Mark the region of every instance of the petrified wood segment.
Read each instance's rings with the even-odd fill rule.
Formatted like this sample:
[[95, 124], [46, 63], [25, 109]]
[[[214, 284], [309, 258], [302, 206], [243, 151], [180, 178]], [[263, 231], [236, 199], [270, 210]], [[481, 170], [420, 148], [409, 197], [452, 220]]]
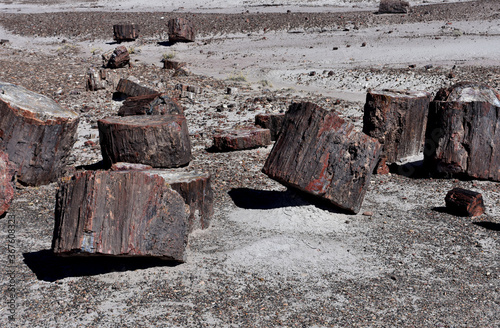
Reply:
[[134, 97], [146, 95], [155, 95], [159, 94], [158, 92], [152, 89], [145, 86], [143, 86], [135, 82], [128, 79], [120, 79], [117, 86], [116, 91], [118, 93], [122, 94], [127, 97]]
[[445, 200], [447, 209], [449, 213], [454, 214], [460, 216], [470, 216], [470, 217], [482, 215], [485, 211], [485, 209], [482, 194], [472, 191], [460, 188], [454, 188], [447, 193]]
[[354, 126], [340, 118], [335, 112], [326, 110], [312, 103], [293, 103], [286, 114], [281, 133], [264, 165], [263, 172], [271, 178], [287, 186], [293, 187], [311, 194], [318, 196], [343, 209], [354, 213], [358, 212], [368, 187], [372, 173], [380, 155], [381, 145], [377, 140], [355, 130]]
[[271, 140], [274, 141], [278, 138], [281, 128], [283, 124], [285, 113], [273, 113], [271, 114], [260, 114], [256, 115], [255, 120], [256, 125], [266, 129], [269, 129], [271, 134]]
[[[484, 85], [470, 85], [464, 88], [462, 83], [456, 86], [462, 91], [452, 92], [448, 90], [440, 91], [430, 105], [429, 115], [426, 136], [426, 145], [424, 153], [424, 164], [433, 172], [447, 176], [464, 175], [474, 178], [485, 179], [500, 181], [500, 99], [495, 91]], [[451, 101], [441, 101], [440, 99], [451, 99]], [[447, 98], [442, 96], [448, 94]]]
[[386, 13], [395, 14], [405, 14], [409, 12], [409, 8], [410, 8], [409, 2], [400, 0], [381, 0], [379, 6], [378, 14], [382, 14]]
[[173, 43], [178, 42], [195, 42], [195, 37], [196, 31], [193, 25], [189, 20], [182, 18], [175, 18], [168, 21], [168, 28], [169, 42]]
[[184, 261], [188, 232], [187, 222], [189, 211], [181, 196], [169, 186], [161, 176], [143, 171], [87, 171], [78, 173], [68, 181], [60, 183], [56, 199], [55, 222], [52, 246], [54, 253], [62, 255], [81, 254], [92, 255], [153, 256], [169, 260]]
[[106, 85], [105, 81], [103, 81], [101, 72], [93, 68], [89, 68], [88, 72], [87, 73], [87, 80], [86, 89], [89, 91], [95, 91], [105, 89]]
[[134, 41], [138, 36], [139, 29], [137, 28], [135, 24], [125, 24], [121, 25], [113, 25], [113, 35], [114, 35], [113, 39], [118, 42], [127, 41]]
[[430, 94], [423, 91], [380, 90], [367, 93], [364, 109], [363, 128], [363, 132], [372, 137], [377, 139], [383, 146], [383, 153], [386, 157], [387, 163], [393, 163], [410, 156], [418, 155], [423, 147], [425, 139], [425, 129], [426, 125], [430, 99]]
[[107, 65], [108, 68], [122, 68], [130, 64], [130, 56], [128, 51], [126, 47], [124, 46], [119, 46], [114, 50], [112, 55], [111, 56]]
[[0, 216], [4, 214], [9, 208], [12, 201], [14, 197], [14, 178], [15, 172], [12, 164], [9, 162], [8, 155], [0, 150]]
[[118, 116], [146, 115], [158, 115], [173, 114], [182, 115], [184, 114], [182, 106], [178, 104], [175, 100], [165, 95], [155, 94], [145, 95], [127, 98], [123, 103], [118, 112]]
[[191, 145], [186, 120], [183, 115], [149, 115], [143, 116], [111, 117], [99, 120], [98, 125], [101, 149], [104, 162], [109, 166], [113, 163], [120, 162], [125, 162], [146, 164], [156, 167], [170, 168], [187, 165], [191, 159]]
[[185, 62], [176, 61], [170, 60], [165, 60], [163, 61], [164, 65], [164, 69], [174, 69], [176, 70], [186, 66], [188, 64]]
[[213, 191], [210, 180], [210, 174], [206, 174], [197, 172], [181, 172], [177, 170], [152, 170], [147, 172], [150, 174], [155, 174], [162, 177], [171, 187], [171, 188], [179, 193], [189, 207], [188, 227], [188, 231], [191, 232], [198, 229], [205, 229], [209, 227], [211, 218], [213, 215]]
[[73, 111], [63, 108], [52, 99], [12, 84], [0, 82], [0, 149], [7, 153], [17, 172], [18, 180], [29, 185], [37, 185], [46, 184], [54, 181], [63, 174], [64, 169], [74, 143], [79, 119], [78, 115]]
[[231, 151], [249, 149], [266, 146], [271, 144], [271, 135], [269, 129], [264, 129], [252, 127], [246, 128], [225, 131], [222, 133], [214, 135], [213, 140], [213, 145], [212, 150], [217, 151]]

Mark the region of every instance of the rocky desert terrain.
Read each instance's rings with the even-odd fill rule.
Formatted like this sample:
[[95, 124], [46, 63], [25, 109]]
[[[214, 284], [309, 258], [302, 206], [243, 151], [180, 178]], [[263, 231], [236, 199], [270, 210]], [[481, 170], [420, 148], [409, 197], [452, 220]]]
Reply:
[[[179, 99], [188, 121], [194, 159], [180, 170], [211, 173], [215, 213], [208, 229], [195, 231], [189, 238], [186, 263], [178, 264], [148, 259], [58, 258], [51, 251], [57, 183], [32, 188], [17, 183], [13, 204], [0, 221], [1, 300], [0, 325], [6, 327], [500, 327], [500, 183], [491, 181], [432, 178], [421, 167], [421, 156], [392, 166], [390, 175], [374, 175], [359, 214], [346, 214], [278, 184], [260, 172], [272, 147], [221, 153], [208, 151], [214, 134], [229, 128], [253, 125], [255, 114], [285, 112], [292, 102], [309, 101], [335, 111], [361, 129], [366, 91], [381, 88], [424, 90], [434, 94], [441, 88], [462, 81], [481, 82], [500, 90], [500, 2], [493, 0], [461, 1], [412, 1], [410, 14], [377, 14], [378, 1], [288, 1], [208, 2], [202, 5], [187, 1], [180, 4], [161, 1], [46, 1], [0, 1], [0, 80], [17, 84], [49, 97], [80, 115], [78, 135], [66, 175], [99, 168], [101, 157], [96, 120], [116, 114], [123, 101], [112, 97], [119, 79], [128, 78]], [[141, 31], [138, 40], [120, 43], [128, 48], [132, 66], [107, 70], [107, 86], [101, 91], [86, 90], [87, 69], [103, 67], [102, 55], [118, 47], [113, 38], [113, 24], [135, 23]], [[482, 192], [487, 213], [473, 218], [447, 214], [444, 197], [454, 186]], [[166, 21], [176, 17], [188, 18], [198, 28], [196, 42], [169, 44]], [[186, 62], [189, 74], [183, 76], [162, 67], [164, 57]], [[14, 230], [15, 267], [8, 266], [10, 230]], [[195, 86], [200, 92], [181, 96], [177, 85]], [[15, 229], [9, 228], [9, 220], [15, 220]], [[239, 90], [228, 95], [227, 87]]]

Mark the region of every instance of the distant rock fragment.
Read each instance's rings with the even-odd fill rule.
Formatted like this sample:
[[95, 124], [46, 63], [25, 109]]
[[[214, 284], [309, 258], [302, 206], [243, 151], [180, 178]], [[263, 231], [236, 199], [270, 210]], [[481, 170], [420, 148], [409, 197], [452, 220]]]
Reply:
[[140, 95], [142, 96], [131, 97], [127, 98], [123, 103], [118, 112], [118, 116], [147, 115], [168, 115], [170, 114], [183, 115], [184, 113], [182, 106], [176, 101], [168, 96], [157, 93], [158, 94]]
[[129, 65], [130, 61], [130, 56], [128, 51], [126, 47], [124, 46], [120, 46], [115, 49], [110, 58], [107, 64], [107, 67], [116, 69], [117, 68], [122, 68]]
[[408, 1], [396, 0], [381, 0], [379, 6], [378, 14], [407, 14], [409, 11], [410, 5]]
[[196, 31], [194, 26], [189, 20], [182, 18], [175, 18], [168, 21], [168, 28], [169, 42], [173, 43], [180, 42], [195, 42]]
[[478, 216], [482, 215], [485, 211], [485, 209], [482, 194], [472, 191], [460, 188], [454, 188], [447, 193], [445, 200], [447, 209], [449, 213], [460, 216], [467, 216], [471, 217]]
[[79, 118], [77, 113], [64, 108], [48, 97], [35, 93], [24, 88], [10, 83], [0, 82], [0, 149], [7, 153], [17, 173], [18, 179], [22, 183], [35, 186], [50, 183], [63, 175], [72, 148], [75, 141]]
[[104, 79], [102, 79], [102, 72], [94, 68], [89, 68], [88, 72], [87, 73], [87, 78], [86, 89], [89, 91], [94, 91], [101, 90], [106, 88], [106, 83]]
[[134, 24], [116, 24], [118, 25], [113, 25], [113, 39], [119, 43], [125, 41], [133, 41], [137, 39], [139, 31], [138, 27]]
[[262, 171], [271, 178], [287, 186], [295, 188], [319, 197], [342, 209], [354, 213], [358, 213], [369, 185], [371, 176], [380, 154], [381, 146], [377, 140], [355, 130], [354, 125], [343, 120], [333, 111], [329, 111], [309, 102], [293, 103], [286, 113], [281, 133], [266, 161]]
[[164, 65], [164, 69], [172, 69], [176, 70], [186, 66], [188, 64], [185, 62], [176, 61], [170, 60], [165, 60], [163, 61]]
[[183, 115], [149, 115], [145, 116], [109, 117], [98, 121], [99, 134], [102, 156], [105, 164], [109, 167], [112, 163], [121, 162], [140, 163], [162, 168], [170, 168], [183, 166], [188, 164], [191, 159], [191, 145], [186, 120]]
[[256, 125], [266, 129], [269, 129], [271, 134], [271, 140], [273, 141], [277, 140], [284, 121], [285, 113], [274, 113], [270, 114], [266, 113], [267, 114], [260, 114], [256, 115], [255, 120]]
[[239, 129], [228, 130], [214, 136], [212, 150], [223, 152], [250, 149], [267, 146], [267, 145], [271, 144], [271, 137], [270, 130], [252, 127]]
[[4, 214], [9, 208], [12, 201], [14, 197], [14, 181], [15, 171], [13, 166], [10, 162], [6, 153], [0, 151], [0, 216]]
[[159, 94], [159, 92], [148, 87], [142, 85], [129, 79], [120, 79], [116, 88], [116, 92], [121, 95], [125, 97], [134, 97], [146, 95], [155, 95]]

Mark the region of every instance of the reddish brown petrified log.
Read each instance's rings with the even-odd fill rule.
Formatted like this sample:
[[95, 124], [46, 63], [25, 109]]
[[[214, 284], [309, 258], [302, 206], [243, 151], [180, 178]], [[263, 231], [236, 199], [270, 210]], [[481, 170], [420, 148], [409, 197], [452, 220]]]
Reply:
[[212, 150], [217, 151], [231, 151], [249, 149], [266, 146], [271, 144], [271, 135], [269, 129], [265, 129], [251, 127], [225, 131], [222, 133], [213, 136], [213, 145]]
[[146, 164], [156, 167], [170, 168], [187, 165], [191, 159], [191, 147], [186, 120], [183, 115], [149, 115], [143, 116], [111, 117], [99, 120], [98, 125], [101, 149], [104, 162], [109, 166], [113, 163], [120, 162], [125, 162]]
[[122, 68], [130, 64], [130, 56], [128, 51], [126, 47], [124, 46], [120, 46], [116, 48], [111, 56], [107, 65], [108, 68]]
[[136, 26], [135, 24], [121, 24], [119, 25], [113, 25], [113, 35], [114, 35], [113, 39], [118, 42], [127, 41], [133, 41], [138, 38], [138, 34], [139, 30]]
[[75, 112], [65, 109], [51, 99], [16, 85], [0, 82], [0, 149], [7, 153], [17, 172], [18, 180], [29, 185], [38, 185], [50, 183], [62, 175], [75, 140], [79, 118]]
[[163, 61], [164, 65], [164, 69], [174, 69], [176, 70], [186, 66], [186, 62], [182, 62], [170, 60], [165, 60]]
[[377, 139], [383, 146], [383, 153], [386, 157], [387, 163], [394, 163], [407, 157], [418, 155], [421, 151], [423, 147], [425, 139], [425, 129], [426, 125], [430, 99], [430, 94], [423, 91], [412, 92], [412, 91], [382, 90], [367, 92], [366, 101], [364, 108], [363, 132], [372, 137]]
[[188, 223], [189, 209], [182, 198], [161, 176], [144, 171], [86, 171], [78, 173], [68, 181], [60, 183], [56, 201], [55, 222], [52, 245], [54, 253], [62, 255], [80, 254], [89, 255], [152, 256], [170, 260], [184, 261], [188, 234]]
[[105, 81], [103, 81], [101, 71], [99, 71], [93, 68], [89, 68], [88, 72], [87, 73], [87, 78], [86, 89], [89, 91], [95, 91], [103, 89], [105, 89], [106, 85]]
[[193, 25], [189, 20], [182, 18], [175, 18], [168, 21], [168, 28], [169, 42], [173, 43], [178, 42], [194, 42], [195, 40], [196, 31]]
[[445, 199], [447, 210], [452, 214], [460, 216], [470, 216], [470, 217], [482, 215], [485, 211], [485, 209], [482, 194], [472, 191], [460, 188], [455, 188], [448, 192]]
[[13, 166], [10, 162], [6, 153], [0, 151], [0, 216], [4, 214], [9, 208], [12, 201], [14, 197], [14, 182], [15, 170]]
[[381, 145], [377, 140], [355, 130], [354, 126], [340, 118], [335, 112], [326, 110], [312, 103], [293, 103], [286, 114], [281, 133], [266, 161], [263, 172], [273, 179], [287, 186], [293, 187], [320, 197], [341, 208], [350, 212], [357, 213], [360, 208], [369, 184], [372, 173], [380, 155]]
[[164, 115], [173, 114], [182, 115], [184, 114], [183, 109], [175, 100], [165, 95], [155, 94], [145, 95], [127, 98], [123, 103], [118, 112], [118, 116], [145, 115]]
[[381, 155], [379, 161], [377, 164], [375, 168], [374, 173], [378, 175], [385, 175], [390, 173], [390, 170], [387, 164], [387, 160], [385, 155]]
[[401, 0], [381, 0], [379, 6], [378, 14], [382, 14], [386, 13], [395, 14], [405, 14], [409, 12], [409, 8], [410, 8], [409, 2]]
[[154, 95], [158, 94], [158, 92], [148, 87], [144, 86], [141, 85], [131, 80], [123, 78], [119, 80], [116, 90], [116, 92], [122, 94], [126, 97], [134, 97], [146, 95]]
[[284, 119], [284, 113], [273, 113], [271, 114], [260, 114], [256, 115], [255, 120], [256, 125], [266, 129], [269, 129], [271, 134], [271, 140], [274, 141], [278, 138]]
[[430, 105], [429, 116], [426, 134], [426, 148], [424, 152], [424, 163], [431, 171], [448, 176], [459, 175], [465, 175], [473, 178], [486, 179], [500, 181], [500, 120], [500, 98], [497, 92], [487, 86], [479, 84], [466, 84], [462, 83], [456, 85], [456, 90], [450, 89], [440, 91]]

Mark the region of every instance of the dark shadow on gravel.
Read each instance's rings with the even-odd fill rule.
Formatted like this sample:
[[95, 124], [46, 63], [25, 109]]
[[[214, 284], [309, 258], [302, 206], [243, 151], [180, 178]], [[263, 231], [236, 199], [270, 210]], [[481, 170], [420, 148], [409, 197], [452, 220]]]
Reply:
[[389, 169], [390, 173], [399, 175], [414, 179], [428, 179], [430, 176], [430, 174], [426, 167], [423, 165], [423, 161], [415, 161], [417, 162], [412, 162], [399, 165], [394, 163], [389, 165]]
[[151, 268], [151, 267], [164, 266], [172, 267], [181, 263], [151, 257], [147, 258], [141, 257], [135, 257], [121, 258], [106, 256], [86, 256], [64, 257], [54, 255], [51, 250], [42, 250], [37, 252], [23, 253], [24, 261], [29, 268], [35, 273], [38, 279], [45, 281], [52, 282], [69, 277], [91, 276], [113, 272], [120, 272]]
[[496, 231], [500, 231], [500, 225], [499, 223], [491, 222], [485, 221], [487, 222], [473, 222], [473, 224], [484, 228], [489, 230]]
[[303, 192], [289, 188], [287, 191], [276, 191], [260, 190], [245, 188], [235, 188], [227, 192], [237, 207], [246, 209], [265, 210], [287, 207], [291, 207], [313, 205], [321, 209], [334, 213], [352, 214], [334, 206], [328, 202]]
[[105, 170], [109, 169], [109, 167], [105, 165], [104, 161], [101, 160], [101, 161], [91, 164], [85, 165], [83, 165], [75, 167], [76, 170], [93, 170], [91, 171], [100, 170]]
[[157, 45], [162, 46], [169, 47], [173, 45], [174, 43], [167, 41], [160, 41], [162, 42], [157, 42]]
[[439, 213], [447, 214], [454, 215], [450, 213], [449, 212], [448, 210], [447, 207], [441, 206], [439, 207], [434, 207], [432, 210]]

